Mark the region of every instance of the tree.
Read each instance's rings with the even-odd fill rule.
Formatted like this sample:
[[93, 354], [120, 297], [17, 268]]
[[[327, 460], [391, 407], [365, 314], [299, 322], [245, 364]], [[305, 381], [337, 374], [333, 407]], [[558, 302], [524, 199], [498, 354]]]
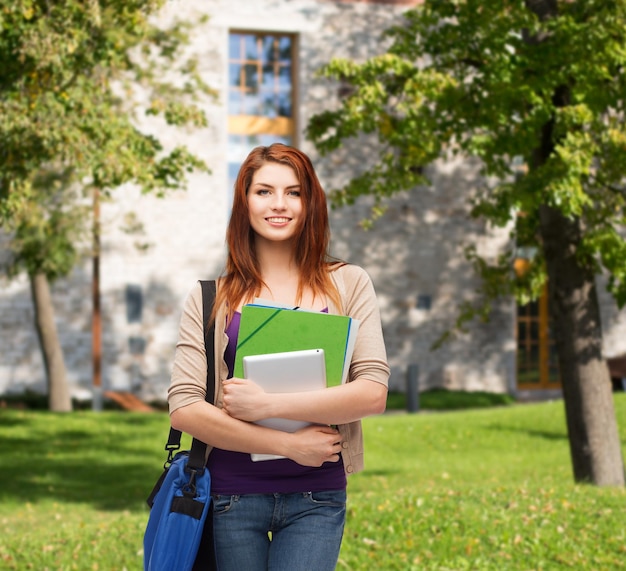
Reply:
[[85, 217], [88, 213], [84, 207], [74, 205], [64, 174], [59, 172], [42, 173], [41, 180], [34, 180], [30, 199], [24, 203], [24, 207], [16, 211], [11, 225], [14, 230], [11, 246], [13, 258], [7, 268], [8, 275], [13, 276], [25, 270], [29, 278], [34, 309], [35, 325], [42, 353], [48, 386], [49, 409], [58, 412], [71, 411], [71, 397], [67, 380], [62, 348], [57, 333], [49, 283], [61, 276], [67, 275], [75, 264], [79, 254], [76, 244], [80, 242], [80, 233]]
[[141, 130], [139, 111], [162, 116], [168, 125], [205, 127], [206, 117], [196, 102], [199, 95], [213, 93], [198, 75], [195, 61], [182, 55], [190, 26], [177, 22], [168, 29], [159, 29], [151, 20], [166, 0], [106, 0], [0, 0], [0, 225], [13, 236], [13, 259], [8, 269], [11, 276], [24, 269], [29, 275], [35, 311], [35, 320], [45, 363], [51, 410], [70, 411], [71, 404], [49, 290], [49, 281], [68, 274], [75, 264], [94, 221], [88, 206], [91, 195], [109, 197], [111, 190], [129, 181], [140, 185], [143, 191], [163, 194], [166, 190], [180, 187], [188, 171], [207, 168], [203, 161], [182, 146], [166, 148], [158, 138]]
[[426, 183], [421, 168], [439, 157], [456, 155], [480, 158], [485, 180], [497, 181], [476, 197], [472, 213], [498, 226], [513, 225], [511, 241], [538, 248], [529, 273], [518, 277], [512, 272], [513, 246], [495, 265], [469, 253], [482, 278], [485, 303], [481, 308], [463, 308], [459, 324], [477, 313], [487, 315], [491, 298], [514, 294], [522, 302], [536, 297], [547, 281], [564, 395], [574, 480], [602, 485], [624, 485], [624, 470], [608, 370], [601, 351], [602, 336], [595, 278], [600, 271], [609, 275], [608, 288], [621, 308], [626, 302], [626, 243], [621, 234], [625, 220], [626, 129], [624, 124], [626, 17], [626, 4], [609, 0], [426, 0], [423, 5], [406, 12], [402, 23], [387, 31], [391, 44], [388, 52], [361, 63], [334, 59], [322, 72], [353, 89], [337, 109], [318, 114], [309, 124], [308, 135], [323, 153], [333, 152], [345, 140], [365, 132], [377, 137], [380, 147], [380, 162], [333, 194], [333, 204], [351, 204], [359, 195], [372, 194], [376, 197], [375, 216], [384, 210], [384, 199], [392, 193]]

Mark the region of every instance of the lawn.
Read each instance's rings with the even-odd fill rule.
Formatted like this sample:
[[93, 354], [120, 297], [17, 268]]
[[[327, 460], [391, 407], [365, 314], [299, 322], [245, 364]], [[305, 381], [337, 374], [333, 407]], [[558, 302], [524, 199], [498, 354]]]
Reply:
[[[492, 407], [451, 412], [392, 413], [365, 420], [367, 471], [350, 477], [347, 530], [338, 569], [363, 571], [376, 570], [591, 570], [626, 569], [626, 490], [573, 484], [562, 402]], [[145, 500], [164, 460], [162, 447], [168, 431], [168, 415], [81, 411], [66, 415], [5, 409], [0, 412], [0, 570], [141, 570], [141, 542], [147, 515]], [[626, 452], [626, 394], [615, 394], [622, 441]]]

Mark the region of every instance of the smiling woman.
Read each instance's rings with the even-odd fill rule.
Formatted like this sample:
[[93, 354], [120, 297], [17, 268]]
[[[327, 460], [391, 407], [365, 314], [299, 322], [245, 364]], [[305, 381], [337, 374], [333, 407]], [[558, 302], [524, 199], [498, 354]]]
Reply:
[[[385, 410], [389, 372], [375, 293], [369, 277], [361, 268], [334, 260], [329, 254], [330, 237], [326, 197], [309, 158], [299, 150], [276, 142], [268, 147], [256, 147], [243, 162], [235, 181], [232, 213], [227, 232], [228, 257], [224, 274], [217, 282], [217, 293], [212, 318], [215, 322], [216, 407], [206, 402], [206, 358], [204, 346], [201, 290], [199, 284], [191, 291], [184, 308], [168, 400], [172, 425], [209, 445], [208, 467], [210, 471], [214, 511], [213, 524], [218, 567], [222, 571], [262, 571], [276, 569], [330, 571], [336, 567], [343, 534], [346, 509], [346, 475], [363, 469], [362, 418]], [[267, 393], [252, 381], [233, 377], [241, 307], [257, 297], [314, 311], [350, 316], [360, 322], [347, 383], [309, 392]], [[293, 433], [269, 429], [254, 422], [275, 417], [306, 422], [307, 426]], [[281, 455], [282, 459], [254, 462], [250, 454]]]
[[293, 240], [300, 228], [300, 221], [303, 211], [299, 182], [294, 171], [291, 167], [277, 163], [266, 163], [254, 173], [248, 195], [248, 207], [251, 227], [256, 234], [255, 239], [257, 254], [264, 240], [273, 241], [286, 241]]

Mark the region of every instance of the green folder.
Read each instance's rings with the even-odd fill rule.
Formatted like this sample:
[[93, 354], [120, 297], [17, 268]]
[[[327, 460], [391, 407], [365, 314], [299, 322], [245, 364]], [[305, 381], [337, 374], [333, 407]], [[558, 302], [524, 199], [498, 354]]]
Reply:
[[311, 349], [323, 349], [325, 354], [327, 386], [339, 386], [345, 377], [344, 372], [349, 367], [353, 340], [356, 334], [358, 322], [346, 316], [249, 304], [242, 308], [240, 325], [235, 359], [234, 376], [243, 378], [243, 356]]

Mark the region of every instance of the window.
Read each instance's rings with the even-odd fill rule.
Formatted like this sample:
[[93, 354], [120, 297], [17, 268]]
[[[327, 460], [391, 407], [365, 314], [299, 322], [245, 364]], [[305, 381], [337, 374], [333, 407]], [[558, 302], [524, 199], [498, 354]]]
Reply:
[[[544, 389], [560, 387], [560, 379], [556, 349], [550, 326], [548, 306], [548, 291], [546, 286], [542, 294], [537, 300], [524, 305], [517, 305], [516, 337], [517, 341], [517, 385], [519, 389]], [[521, 258], [515, 261], [516, 271], [525, 271], [528, 261]]]
[[260, 145], [268, 145], [274, 142], [293, 144], [295, 132], [295, 122], [293, 117], [294, 97], [294, 61], [295, 39], [290, 35], [255, 33], [232, 32], [229, 37], [229, 60], [228, 125], [229, 136], [228, 161], [229, 188], [232, 189], [239, 167], [251, 149]]

